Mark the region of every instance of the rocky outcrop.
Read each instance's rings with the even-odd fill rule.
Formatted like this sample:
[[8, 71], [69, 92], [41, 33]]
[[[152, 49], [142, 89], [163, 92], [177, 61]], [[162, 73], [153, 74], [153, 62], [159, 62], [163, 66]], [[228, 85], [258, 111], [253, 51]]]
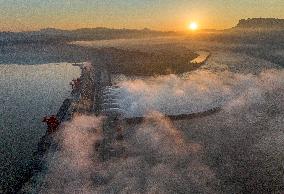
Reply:
[[273, 29], [283, 29], [284, 31], [284, 19], [268, 18], [249, 18], [247, 19], [243, 19], [239, 20], [239, 22], [235, 28], [244, 29], [268, 29], [266, 30]]

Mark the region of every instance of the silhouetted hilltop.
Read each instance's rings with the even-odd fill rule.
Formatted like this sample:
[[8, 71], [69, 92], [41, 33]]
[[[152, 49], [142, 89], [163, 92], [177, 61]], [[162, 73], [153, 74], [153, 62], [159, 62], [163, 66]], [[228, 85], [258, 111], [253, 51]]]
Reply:
[[236, 28], [249, 29], [268, 29], [266, 30], [273, 29], [283, 29], [284, 31], [284, 19], [268, 18], [249, 18], [247, 19], [243, 19], [239, 20], [239, 22], [236, 27]]

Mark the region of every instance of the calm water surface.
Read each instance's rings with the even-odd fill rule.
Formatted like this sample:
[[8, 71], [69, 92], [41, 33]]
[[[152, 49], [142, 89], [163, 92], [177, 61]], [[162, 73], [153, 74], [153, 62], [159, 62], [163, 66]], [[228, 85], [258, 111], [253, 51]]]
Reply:
[[34, 151], [36, 150], [38, 141], [44, 134], [46, 129], [45, 125], [41, 122], [43, 116], [52, 114], [56, 114], [64, 99], [70, 96], [71, 89], [69, 83], [72, 79], [80, 76], [80, 68], [71, 65], [71, 64], [62, 63], [60, 64], [28, 65], [0, 65], [0, 194], [1, 192], [1, 186], [13, 181], [17, 175], [21, 170], [30, 160]]

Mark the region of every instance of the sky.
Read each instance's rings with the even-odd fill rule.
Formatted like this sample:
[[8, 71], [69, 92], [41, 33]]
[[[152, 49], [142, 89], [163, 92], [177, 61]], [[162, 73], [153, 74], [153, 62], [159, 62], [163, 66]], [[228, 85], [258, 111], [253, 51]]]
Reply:
[[65, 29], [90, 28], [95, 27], [124, 28], [136, 28], [140, 29], [145, 27], [158, 30], [173, 30], [177, 31], [186, 29], [188, 23], [193, 21], [198, 23], [200, 28], [209, 29], [222, 29], [229, 28], [237, 24], [238, 20], [242, 18], [267, 17], [284, 18], [284, 0], [0, 0], [0, 31], [19, 31], [36, 30], [49, 27]]

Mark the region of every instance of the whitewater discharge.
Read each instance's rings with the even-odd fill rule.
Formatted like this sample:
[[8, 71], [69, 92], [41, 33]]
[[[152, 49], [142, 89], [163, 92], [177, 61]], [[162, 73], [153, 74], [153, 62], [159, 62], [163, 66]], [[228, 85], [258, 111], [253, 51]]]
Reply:
[[247, 93], [251, 93], [260, 94], [254, 98], [261, 98], [261, 94], [258, 92], [262, 87], [268, 77], [279, 73], [275, 72], [266, 72], [257, 76], [250, 74], [237, 74], [229, 71], [221, 72], [212, 72], [208, 70], [202, 70], [193, 72], [182, 78], [176, 75], [161, 76], [154, 78], [121, 81], [118, 85], [120, 88], [110, 89], [110, 96], [115, 99], [125, 117], [140, 117], [154, 110], [167, 115], [187, 114], [201, 112], [211, 109], [225, 106], [229, 102], [233, 99], [235, 99]]
[[[205, 69], [191, 73], [185, 80], [175, 75], [164, 76], [143, 80], [122, 81], [115, 93], [117, 101], [128, 117], [144, 115], [145, 119], [142, 124], [126, 126], [123, 130], [124, 138], [121, 142], [111, 142], [114, 150], [118, 147], [124, 147], [124, 153], [119, 157], [114, 157], [104, 161], [100, 160], [93, 146], [104, 138], [101, 130], [104, 118], [89, 116], [79, 116], [64, 125], [62, 131], [58, 136], [59, 144], [61, 149], [54, 153], [48, 158], [49, 166], [39, 193], [230, 193], [234, 192], [241, 193], [280, 192], [284, 185], [283, 180], [283, 172], [284, 140], [283, 136], [284, 120], [284, 70], [267, 70], [257, 75], [226, 72], [212, 72]], [[203, 111], [218, 106], [222, 106], [222, 111], [209, 117], [187, 121], [173, 122], [163, 115], [166, 114], [177, 114]]]

